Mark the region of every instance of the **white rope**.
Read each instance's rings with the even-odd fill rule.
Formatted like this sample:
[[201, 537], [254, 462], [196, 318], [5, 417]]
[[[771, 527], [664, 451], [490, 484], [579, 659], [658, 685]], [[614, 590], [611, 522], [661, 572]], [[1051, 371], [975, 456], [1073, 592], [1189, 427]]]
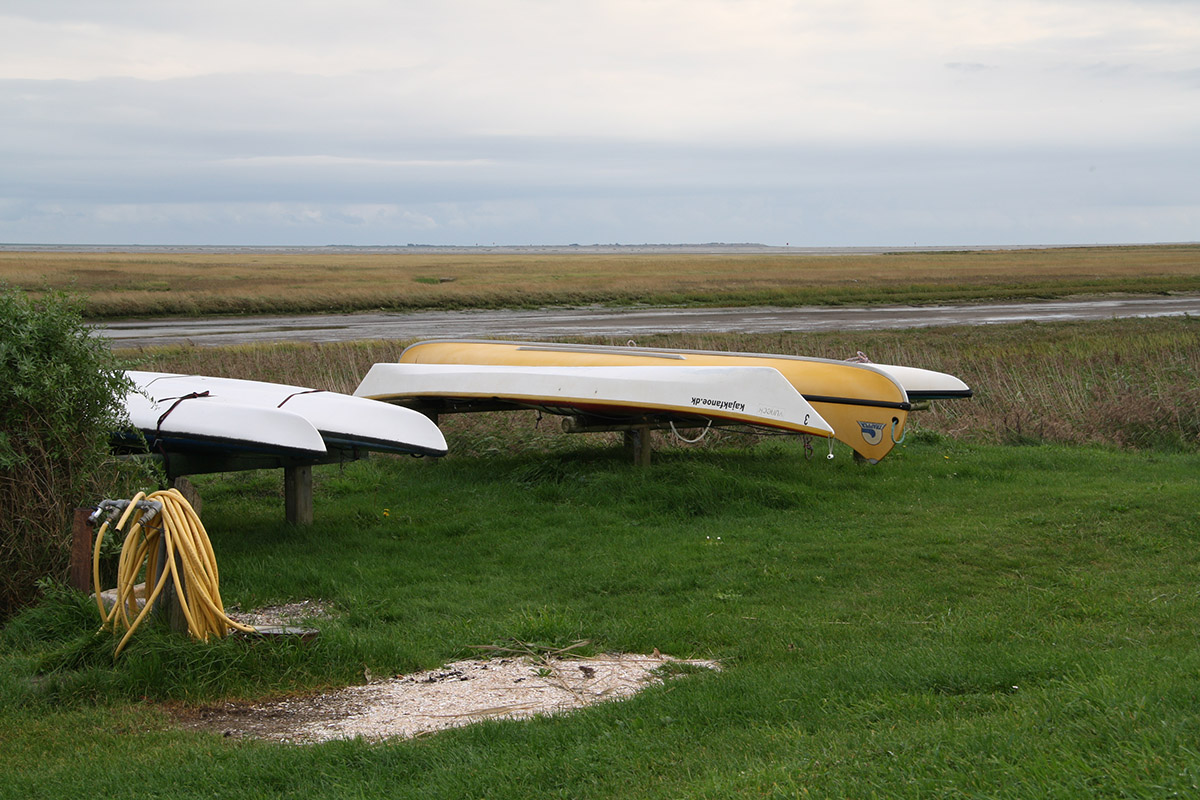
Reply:
[[695, 439], [689, 439], [680, 434], [674, 424], [673, 420], [669, 420], [669, 424], [672, 431], [676, 438], [686, 443], [692, 444], [697, 443], [704, 439], [712, 425], [712, 419], [710, 418], [701, 433]]

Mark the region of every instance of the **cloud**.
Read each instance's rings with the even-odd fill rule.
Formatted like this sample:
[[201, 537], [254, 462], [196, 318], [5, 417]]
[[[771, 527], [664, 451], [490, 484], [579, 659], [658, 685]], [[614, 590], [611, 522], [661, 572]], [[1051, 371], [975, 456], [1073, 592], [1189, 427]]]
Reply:
[[[1105, 215], [1048, 213], [1045, 225], [1028, 221], [1027, 209], [1105, 200], [1141, 232], [1163, 207], [1158, 233], [1183, 237], [1199, 191], [1182, 177], [1197, 170], [1200, 13], [1193, 4], [1112, 0], [921, 1], [643, 0], [567, 3], [454, 0], [440, 4], [345, 1], [178, 4], [128, 0], [99, 4], [14, 0], [0, 10], [0, 171], [9, 208], [42, 209], [0, 228], [0, 237], [71, 236], [238, 238], [289, 235], [324, 241], [343, 235], [384, 239], [425, 233], [471, 239], [537, 238], [678, 240], [685, 232], [703, 239], [794, 241], [793, 220], [804, 220], [802, 234], [832, 245], [901, 234], [910, 227], [948, 239], [969, 235], [1042, 236], [1061, 223], [1064, 236]], [[1098, 166], [1091, 185], [1077, 179], [1078, 163]]]
[[948, 69], [965, 72], [981, 72], [995, 68], [982, 63], [974, 62], [950, 62], [945, 65]]

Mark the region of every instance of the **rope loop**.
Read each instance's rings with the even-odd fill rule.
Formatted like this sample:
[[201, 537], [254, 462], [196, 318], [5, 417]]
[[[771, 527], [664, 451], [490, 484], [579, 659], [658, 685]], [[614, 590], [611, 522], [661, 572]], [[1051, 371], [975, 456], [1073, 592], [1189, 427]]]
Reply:
[[712, 424], [712, 419], [710, 418], [706, 426], [697, 437], [693, 439], [689, 439], [680, 434], [676, 428], [673, 420], [669, 420], [670, 427], [675, 437], [681, 441], [690, 444], [694, 444], [703, 440], [711, 428]]

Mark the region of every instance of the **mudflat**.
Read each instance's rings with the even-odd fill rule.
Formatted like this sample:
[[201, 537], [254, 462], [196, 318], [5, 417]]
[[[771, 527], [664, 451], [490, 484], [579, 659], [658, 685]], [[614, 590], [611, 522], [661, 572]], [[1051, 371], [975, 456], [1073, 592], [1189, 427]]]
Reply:
[[541, 339], [588, 336], [636, 337], [667, 333], [751, 333], [885, 330], [1030, 321], [1080, 321], [1135, 317], [1200, 316], [1200, 295], [1165, 297], [1130, 297], [1071, 301], [937, 306], [823, 307], [652, 308], [648, 309], [554, 308], [531, 310], [418, 311], [414, 312], [167, 319], [99, 323], [93, 330], [118, 348], [187, 344], [214, 346], [278, 342], [338, 342], [364, 340], [495, 337]]

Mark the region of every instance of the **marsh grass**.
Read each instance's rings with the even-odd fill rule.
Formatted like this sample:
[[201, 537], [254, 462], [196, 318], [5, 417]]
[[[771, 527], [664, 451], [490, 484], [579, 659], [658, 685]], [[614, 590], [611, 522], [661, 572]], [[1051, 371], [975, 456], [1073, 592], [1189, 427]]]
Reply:
[[[902, 364], [947, 372], [964, 379], [977, 393], [969, 401], [935, 402], [930, 410], [912, 415], [911, 430], [977, 442], [1026, 444], [1045, 443], [1085, 443], [1192, 451], [1200, 447], [1200, 320], [1184, 317], [1077, 323], [1043, 323], [847, 333], [662, 335], [638, 339], [638, 346], [761, 352], [845, 359], [862, 350], [877, 363]], [[396, 361], [408, 341], [372, 341], [349, 343], [256, 345], [222, 348], [172, 347], [120, 352], [146, 369], [260, 379], [351, 393], [373, 363]], [[454, 453], [484, 454], [516, 447], [565, 447], [558, 418], [523, 413], [445, 416], [442, 421]], [[754, 444], [757, 437], [718, 432], [705, 440], [708, 445]], [[579, 340], [609, 344], [626, 344], [620, 337]], [[662, 444], [671, 444], [671, 437], [655, 434]]]
[[188, 254], [0, 252], [0, 280], [32, 291], [62, 287], [88, 295], [87, 313], [94, 318], [170, 315], [320, 312], [384, 309], [449, 309], [601, 304], [769, 305], [923, 303], [1063, 297], [1082, 294], [1200, 292], [1200, 245], [1157, 246], [942, 253], [898, 253], [868, 256], [623, 254], [506, 255], [502, 254]]

